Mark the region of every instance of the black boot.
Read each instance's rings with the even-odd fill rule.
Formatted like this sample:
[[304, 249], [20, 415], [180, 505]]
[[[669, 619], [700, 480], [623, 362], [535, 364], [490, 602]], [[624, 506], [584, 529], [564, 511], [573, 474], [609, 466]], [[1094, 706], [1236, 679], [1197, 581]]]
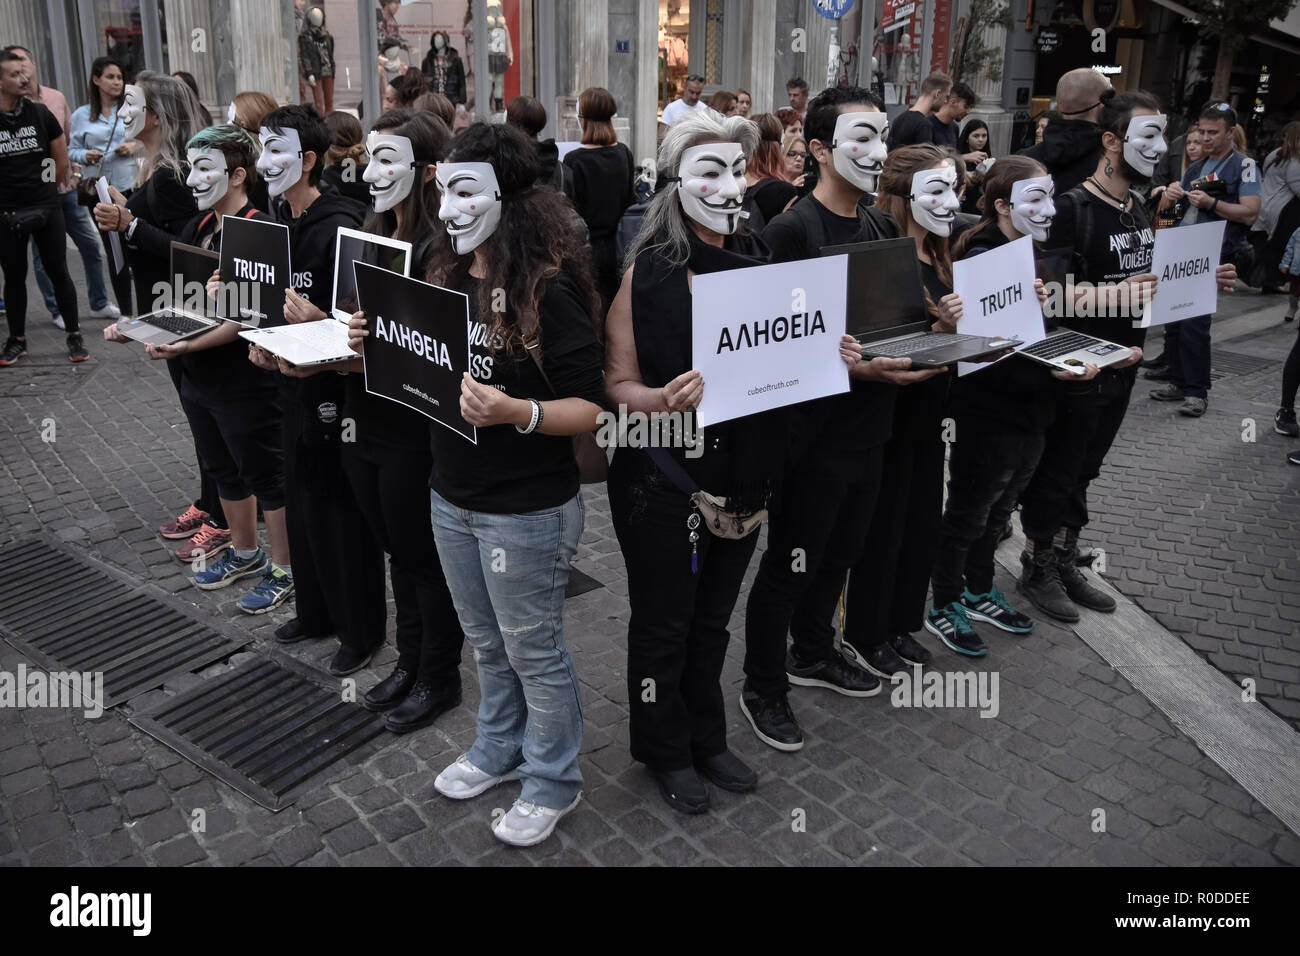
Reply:
[[451, 687], [435, 687], [423, 681], [417, 680], [404, 700], [393, 710], [389, 712], [385, 720], [386, 727], [395, 733], [406, 733], [430, 725], [441, 715], [461, 703], [461, 690], [459, 685]]
[[1078, 531], [1068, 531], [1063, 548], [1055, 549], [1061, 583], [1070, 600], [1079, 605], [1099, 612], [1110, 613], [1116, 609], [1116, 601], [1105, 593], [1091, 585], [1077, 563], [1077, 549]]
[[1026, 566], [1019, 583], [1019, 589], [1033, 605], [1053, 619], [1071, 624], [1079, 620], [1078, 610], [1071, 601], [1062, 584], [1059, 564], [1056, 553], [1049, 539], [1034, 542], [1034, 552], [1029, 555], [1022, 554], [1022, 565]]
[[371, 712], [383, 712], [398, 706], [408, 695], [416, 681], [416, 672], [414, 667], [407, 667], [399, 662], [390, 675], [370, 689], [363, 697], [362, 706]]

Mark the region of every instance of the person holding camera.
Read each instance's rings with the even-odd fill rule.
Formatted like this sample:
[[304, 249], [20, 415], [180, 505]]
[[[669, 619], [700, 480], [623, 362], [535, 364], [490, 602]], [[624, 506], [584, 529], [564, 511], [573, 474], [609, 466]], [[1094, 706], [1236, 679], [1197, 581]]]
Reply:
[[68, 356], [72, 362], [83, 362], [89, 357], [79, 332], [77, 294], [66, 264], [65, 223], [57, 185], [67, 177], [69, 169], [66, 138], [58, 119], [46, 107], [27, 98], [32, 91], [32, 77], [24, 57], [12, 51], [0, 52], [0, 268], [3, 272], [9, 334], [0, 355], [0, 366], [13, 366], [26, 352], [27, 246], [34, 239], [53, 287], [66, 326]]
[[[1249, 262], [1237, 262], [1250, 255], [1249, 232], [1261, 209], [1261, 183], [1255, 160], [1236, 150], [1232, 134], [1237, 123], [1236, 112], [1226, 103], [1213, 103], [1202, 110], [1199, 120], [1203, 156], [1187, 168], [1180, 182], [1171, 183], [1164, 194], [1172, 202], [1186, 205], [1179, 226], [1226, 220], [1220, 262], [1237, 264], [1239, 276], [1250, 274]], [[1210, 383], [1210, 334], [1211, 314], [1168, 325], [1164, 350], [1169, 359], [1170, 383], [1149, 393], [1152, 400], [1181, 403], [1179, 414], [1195, 418], [1205, 414]]]

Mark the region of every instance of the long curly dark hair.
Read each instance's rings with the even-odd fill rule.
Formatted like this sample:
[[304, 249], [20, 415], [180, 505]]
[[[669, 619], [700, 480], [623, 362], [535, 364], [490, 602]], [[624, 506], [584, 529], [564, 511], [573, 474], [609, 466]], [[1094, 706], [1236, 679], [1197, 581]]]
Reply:
[[[477, 296], [477, 318], [488, 328], [494, 347], [520, 356], [525, 342], [540, 334], [538, 309], [545, 283], [563, 273], [574, 285], [580, 300], [585, 303], [598, 338], [602, 338], [601, 305], [592, 276], [590, 257], [572, 211], [560, 192], [548, 186], [535, 186], [540, 170], [534, 144], [519, 130], [507, 124], [478, 123], [471, 125], [452, 141], [445, 163], [482, 162], [492, 165], [501, 190], [502, 208], [500, 225], [478, 248], [486, 265], [483, 289], [505, 291], [505, 311], [493, 311], [493, 294]], [[447, 232], [433, 245], [426, 280], [440, 286], [455, 286], [465, 280], [475, 254], [457, 255]]]

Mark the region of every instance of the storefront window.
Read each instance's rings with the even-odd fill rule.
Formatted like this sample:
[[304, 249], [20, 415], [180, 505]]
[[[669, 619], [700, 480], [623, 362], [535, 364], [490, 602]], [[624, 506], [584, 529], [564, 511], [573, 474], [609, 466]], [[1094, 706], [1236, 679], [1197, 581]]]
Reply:
[[95, 7], [99, 47], [93, 52], [93, 56], [112, 55], [121, 65], [126, 78], [131, 80], [146, 67], [139, 0], [100, 0]]
[[658, 106], [660, 110], [680, 95], [684, 80], [689, 71], [689, 58], [688, 47], [690, 24], [689, 0], [659, 0]]
[[876, 36], [875, 56], [884, 98], [887, 104], [908, 104], [918, 95], [921, 81], [921, 52], [925, 0], [882, 0], [880, 7], [880, 21]]

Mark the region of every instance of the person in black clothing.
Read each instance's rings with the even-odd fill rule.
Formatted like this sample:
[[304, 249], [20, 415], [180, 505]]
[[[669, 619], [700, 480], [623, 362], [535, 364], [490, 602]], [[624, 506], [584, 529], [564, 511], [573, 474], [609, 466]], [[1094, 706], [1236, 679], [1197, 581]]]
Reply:
[[659, 448], [618, 447], [609, 476], [611, 516], [627, 566], [631, 615], [628, 628], [629, 735], [632, 756], [647, 765], [668, 805], [684, 813], [704, 813], [710, 800], [700, 775], [731, 792], [749, 792], [757, 786], [757, 775], [727, 748], [724, 698], [719, 682], [729, 637], [727, 626], [759, 535], [724, 539], [709, 532], [687, 494], [692, 485], [727, 500], [729, 510], [751, 512], [766, 507], [770, 488], [780, 479], [783, 413], [767, 413], [709, 427], [706, 445], [695, 454], [691, 443], [699, 433], [692, 414], [704, 390], [700, 372], [691, 369], [691, 276], [762, 264], [767, 250], [739, 224], [746, 162], [760, 138], [753, 122], [695, 110], [672, 124], [659, 151], [658, 170], [674, 183], [654, 197], [628, 256], [629, 263], [607, 321], [606, 389], [610, 402], [657, 423], [680, 421], [683, 431], [661, 436]]
[[617, 228], [624, 211], [636, 200], [633, 190], [634, 163], [631, 151], [618, 141], [612, 123], [617, 104], [609, 91], [602, 88], [588, 88], [582, 92], [578, 100], [579, 117], [582, 127], [582, 148], [572, 150], [563, 161], [572, 170], [574, 179], [574, 204], [588, 228], [597, 288], [606, 309], [618, 289], [620, 279], [615, 244]]
[[[584, 508], [572, 436], [595, 430], [604, 400], [597, 296], [576, 224], [565, 213], [564, 201], [551, 189], [535, 186], [538, 170], [532, 143], [512, 125], [477, 123], [458, 136], [436, 172], [446, 237], [434, 241], [427, 281], [467, 295], [474, 362], [461, 381], [460, 413], [476, 430], [476, 445], [443, 425], [429, 423], [433, 463], [429, 481], [435, 541], [466, 638], [474, 647], [481, 695], [475, 744], [435, 778], [435, 789], [451, 799], [471, 799], [510, 777], [522, 779], [520, 797], [492, 829], [497, 838], [514, 846], [541, 843], [581, 798], [581, 703], [576, 675], [564, 639], [563, 608], [569, 565], [582, 532]], [[364, 318], [354, 316], [351, 325], [358, 338], [366, 335]]]
[[[872, 673], [887, 678], [910, 665], [928, 665], [930, 656], [910, 635], [924, 624], [925, 597], [938, 543], [945, 450], [942, 424], [950, 377], [944, 373], [899, 391], [893, 408], [891, 436], [884, 448], [879, 491], [865, 537], [869, 545], [851, 569], [844, 600], [844, 654]], [[948, 244], [962, 171], [947, 151], [932, 144], [891, 151], [881, 176], [876, 208], [893, 216], [904, 234], [915, 240], [926, 300], [935, 331], [957, 332], [963, 303], [952, 289], [952, 271]]]
[[[1021, 497], [1021, 523], [1027, 540], [1020, 589], [1035, 606], [1055, 619], [1069, 623], [1079, 620], [1078, 605], [1106, 613], [1115, 609], [1113, 598], [1091, 585], [1076, 563], [1078, 535], [1088, 520], [1088, 488], [1098, 473], [1125, 416], [1147, 330], [1131, 326], [1155, 292], [1156, 276], [1150, 272], [1155, 233], [1144, 205], [1131, 186], [1144, 177], [1125, 160], [1125, 137], [1132, 117], [1159, 115], [1159, 100], [1143, 90], [1119, 94], [1105, 89], [1098, 117], [1102, 154], [1087, 182], [1055, 198], [1056, 214], [1040, 262], [1074, 308], [1061, 322], [1070, 328], [1130, 347], [1134, 353], [1125, 363], [1107, 366], [1093, 381], [1067, 387], [1058, 402], [1039, 465]], [[1234, 266], [1223, 265], [1216, 270], [1220, 289], [1231, 292], [1236, 275]], [[1077, 286], [1064, 286], [1065, 276], [1072, 275]]]
[[[338, 633], [340, 646], [328, 668], [334, 676], [343, 676], [363, 668], [384, 638], [386, 610], [383, 580], [383, 553], [363, 517], [343, 471], [340, 445], [345, 391], [343, 377], [332, 371], [319, 373], [316, 367], [295, 368], [250, 344], [249, 357], [259, 367], [280, 371], [288, 529], [295, 566], [293, 580], [297, 618], [276, 631], [281, 643]], [[262, 150], [256, 169], [268, 182], [275, 220], [288, 226], [293, 276], [285, 295], [284, 315], [288, 323], [325, 319], [332, 300], [336, 229], [360, 226], [365, 209], [320, 181], [330, 137], [324, 122], [311, 107], [289, 105], [265, 115], [259, 134]]]
[[[45, 106], [26, 99], [33, 86], [24, 58], [13, 51], [0, 54], [0, 268], [4, 276], [4, 295], [9, 333], [0, 355], [0, 366], [14, 365], [26, 352], [27, 248], [31, 237], [55, 289], [60, 314], [65, 318], [67, 352], [72, 363], [84, 362], [88, 357], [79, 328], [76, 291], [66, 265], [65, 220], [56, 185], [68, 176], [67, 140], [58, 120]], [[55, 177], [46, 176], [51, 161]]]
[[446, 96], [454, 105], [466, 103], [466, 86], [464, 64], [457, 50], [451, 45], [449, 36], [446, 32], [438, 31], [431, 36], [429, 52], [422, 61], [421, 70], [427, 81], [429, 90]]
[[922, 82], [920, 95], [908, 110], [899, 115], [891, 125], [888, 144], [890, 150], [907, 146], [933, 142], [934, 130], [929, 118], [947, 99], [952, 86], [952, 80], [946, 73], [933, 72]]
[[[767, 545], [746, 608], [745, 682], [739, 705], [760, 740], [777, 749], [790, 752], [802, 748], [804, 738], [787, 700], [789, 684], [826, 688], [853, 697], [879, 694], [881, 684], [873, 675], [847, 661], [835, 648], [831, 619], [847, 573], [867, 544], [866, 523], [872, 513], [897, 386], [921, 383], [939, 374], [935, 371], [909, 371], [911, 360], [881, 357], [852, 363], [850, 392], [798, 405], [791, 410], [791, 443], [781, 491], [771, 510]], [[875, 152], [885, 127], [882, 105], [869, 90], [832, 87], [811, 101], [805, 123], [818, 173], [813, 193], [770, 222], [763, 234], [773, 263], [818, 257], [823, 246], [896, 237], [900, 232], [895, 218], [862, 203], [868, 188], [876, 186], [876, 175], [863, 166]], [[787, 636], [794, 638], [787, 654]]]
[[758, 145], [747, 159], [745, 177], [747, 185], [744, 195], [744, 204], [750, 214], [746, 224], [749, 230], [757, 234], [796, 199], [798, 192], [794, 185], [786, 178], [784, 158], [781, 153], [782, 129], [780, 122], [772, 113], [762, 113], [751, 118], [758, 129], [760, 137]]
[[[1096, 365], [1087, 364], [1082, 375], [1050, 368], [1028, 358], [1012, 356], [955, 379], [950, 394], [950, 412], [954, 420], [948, 490], [931, 582], [934, 597], [926, 622], [953, 651], [969, 656], [982, 656], [988, 650], [969, 620], [983, 621], [1012, 634], [1031, 632], [1034, 620], [1015, 610], [994, 583], [994, 555], [999, 537], [1042, 454], [1045, 430], [1055, 409], [1057, 392], [1071, 385], [1090, 381], [1099, 373]], [[1051, 178], [1040, 164], [1023, 156], [1008, 156], [997, 162], [987, 177], [982, 218], [953, 244], [952, 254], [955, 261], [976, 256], [1027, 235], [1045, 241], [1054, 211]], [[1040, 302], [1047, 300], [1043, 282], [1036, 281]]]
[[974, 106], [976, 101], [974, 92], [964, 83], [956, 83], [952, 87], [948, 95], [936, 112], [928, 118], [933, 131], [932, 142], [942, 147], [956, 149], [958, 145], [960, 123]]
[[[181, 401], [203, 465], [216, 483], [223, 510], [231, 521], [232, 547], [222, 558], [195, 569], [195, 585], [204, 590], [224, 588], [241, 578], [265, 574], [273, 566], [292, 574], [284, 512], [283, 461], [280, 445], [280, 417], [273, 374], [249, 364], [237, 323], [223, 323], [205, 333], [164, 346], [146, 345], [148, 357], [178, 362], [181, 369]], [[253, 177], [258, 145], [251, 135], [236, 125], [220, 125], [201, 130], [187, 142], [187, 155], [190, 171], [187, 181], [200, 211], [181, 231], [180, 241], [216, 252], [220, 247], [222, 226], [227, 216], [270, 220], [246, 198]], [[271, 562], [257, 544], [257, 520], [259, 507], [265, 518]], [[129, 343], [114, 326], [104, 332], [106, 338]], [[185, 301], [188, 292], [179, 289], [174, 293], [176, 301]]]
[[[132, 274], [136, 304], [142, 314], [170, 305], [155, 294], [155, 286], [170, 283], [170, 245], [198, 212], [192, 191], [185, 184], [186, 145], [191, 136], [207, 125], [199, 102], [187, 85], [171, 77], [147, 71], [140, 74], [136, 84], [127, 86], [119, 113], [125, 132], [145, 145], [144, 179], [128, 200], [110, 186], [111, 203], [97, 203], [93, 212], [100, 230], [120, 232], [124, 256]], [[181, 562], [209, 561], [230, 546], [231, 537], [215, 482], [205, 467], [196, 445], [195, 455], [201, 475], [200, 496], [187, 510], [158, 529], [165, 539], [190, 538], [175, 554]], [[169, 375], [180, 397], [183, 368], [178, 359], [167, 360]]]
[[[355, 440], [343, 445], [343, 463], [358, 504], [389, 558], [396, 617], [397, 664], [389, 675], [368, 691], [361, 702], [368, 710], [387, 713], [385, 725], [398, 734], [426, 726], [461, 700], [460, 660], [464, 637], [436, 550], [428, 506], [428, 475], [432, 466], [427, 418], [410, 409], [367, 393], [360, 359], [347, 363], [345, 416], [355, 422]], [[383, 114], [373, 125], [366, 143], [371, 159], [366, 172], [376, 211], [367, 224], [367, 231], [413, 243], [411, 275], [424, 277], [432, 245], [437, 238], [437, 193], [433, 181], [436, 163], [451, 137], [444, 122], [428, 114], [402, 109]], [[364, 312], [353, 317], [364, 323]]]
[[1101, 131], [1097, 124], [1102, 94], [1111, 88], [1108, 79], [1094, 70], [1086, 67], [1069, 71], [1061, 76], [1056, 86], [1056, 109], [1049, 114], [1042, 141], [1020, 151], [1019, 155], [1028, 156], [1047, 168], [1053, 179], [1058, 197], [1079, 184], [1095, 169], [1101, 150]]
[[962, 212], [970, 214], [979, 214], [981, 210], [980, 199], [983, 193], [983, 184], [986, 173], [979, 168], [992, 156], [989, 141], [989, 127], [983, 120], [972, 119], [963, 126], [956, 145], [956, 150], [962, 157], [965, 167], [967, 187], [962, 196]]
[[540, 173], [538, 183], [552, 185], [572, 201], [575, 196], [574, 174], [571, 168], [559, 160], [558, 149], [553, 138], [542, 140], [538, 139], [547, 122], [547, 113], [540, 101], [531, 96], [519, 96], [512, 99], [506, 106], [506, 121], [524, 132], [535, 144], [539, 162]]
[[325, 122], [331, 134], [331, 145], [326, 154], [322, 182], [330, 184], [341, 194], [347, 198], [363, 204], [370, 204], [370, 189], [364, 178], [367, 156], [360, 123], [350, 113], [335, 111], [325, 116]]

